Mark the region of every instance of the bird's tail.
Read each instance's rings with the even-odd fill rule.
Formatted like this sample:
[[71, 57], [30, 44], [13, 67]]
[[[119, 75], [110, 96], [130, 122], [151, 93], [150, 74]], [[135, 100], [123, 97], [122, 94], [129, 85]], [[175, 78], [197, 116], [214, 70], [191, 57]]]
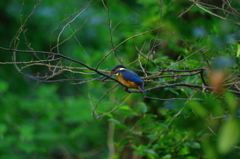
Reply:
[[144, 88], [144, 85], [139, 85], [140, 91], [144, 93], [145, 96], [146, 94], [146, 92]]

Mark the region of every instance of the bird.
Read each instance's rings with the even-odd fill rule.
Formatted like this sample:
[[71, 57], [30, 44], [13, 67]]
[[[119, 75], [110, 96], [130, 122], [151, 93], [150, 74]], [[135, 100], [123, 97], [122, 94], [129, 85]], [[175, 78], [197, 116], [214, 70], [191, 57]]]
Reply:
[[116, 66], [111, 70], [111, 74], [113, 74], [117, 75], [120, 82], [129, 87], [125, 87], [124, 86], [124, 90], [127, 91], [128, 89], [129, 88], [133, 88], [137, 89], [146, 95], [146, 92], [144, 88], [144, 84], [140, 77], [134, 72], [128, 69], [122, 65], [118, 65]]

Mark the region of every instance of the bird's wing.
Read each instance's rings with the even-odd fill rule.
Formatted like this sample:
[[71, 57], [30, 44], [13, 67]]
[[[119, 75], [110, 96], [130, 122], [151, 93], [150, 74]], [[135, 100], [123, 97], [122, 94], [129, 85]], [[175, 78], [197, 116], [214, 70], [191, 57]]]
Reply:
[[121, 73], [123, 79], [125, 80], [132, 81], [139, 85], [143, 84], [143, 83], [140, 77], [134, 72], [130, 70], [126, 69], [127, 70], [122, 70], [118, 71]]

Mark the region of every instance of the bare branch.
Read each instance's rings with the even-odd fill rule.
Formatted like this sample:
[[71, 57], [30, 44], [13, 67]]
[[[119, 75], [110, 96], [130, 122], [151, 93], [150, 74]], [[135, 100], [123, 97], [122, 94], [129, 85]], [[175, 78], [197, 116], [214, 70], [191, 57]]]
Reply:
[[144, 32], [139, 34], [135, 34], [135, 35], [127, 39], [126, 39], [120, 43], [113, 49], [103, 57], [100, 61], [100, 63], [99, 61], [96, 67], [97, 70], [99, 66], [112, 52], [113, 52], [119, 47], [126, 42], [138, 36], [145, 35], [143, 34], [149, 33], [155, 30], [160, 28], [161, 27], [163, 26], [158, 26], [160, 27], [157, 27], [149, 31]]

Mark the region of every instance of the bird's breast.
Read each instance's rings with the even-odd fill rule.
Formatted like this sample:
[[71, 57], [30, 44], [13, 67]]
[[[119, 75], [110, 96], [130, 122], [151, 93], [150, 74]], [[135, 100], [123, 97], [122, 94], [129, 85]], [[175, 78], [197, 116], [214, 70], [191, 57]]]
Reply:
[[124, 80], [121, 75], [122, 74], [118, 73], [118, 78], [120, 82], [131, 88], [135, 88], [138, 89], [138, 85], [137, 84], [133, 82], [128, 80]]

